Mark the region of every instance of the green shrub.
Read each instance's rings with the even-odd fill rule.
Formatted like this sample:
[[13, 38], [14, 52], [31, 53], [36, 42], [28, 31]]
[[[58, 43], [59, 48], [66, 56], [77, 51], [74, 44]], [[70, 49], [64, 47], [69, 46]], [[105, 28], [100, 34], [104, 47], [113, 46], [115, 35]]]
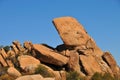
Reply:
[[111, 75], [110, 73], [105, 73], [102, 78], [104, 80], [115, 80]]
[[15, 80], [15, 77], [10, 76], [7, 74], [2, 75], [0, 76], [0, 80]]
[[102, 76], [103, 77], [101, 73], [96, 72], [92, 77], [91, 80], [102, 80]]
[[66, 80], [85, 80], [85, 78], [79, 76], [81, 75], [75, 71], [70, 71], [72, 72], [68, 72], [67, 75]]
[[113, 77], [112, 77], [110, 73], [100, 74], [102, 73], [95, 73], [91, 78], [91, 80], [120, 80], [119, 78]]
[[3, 47], [3, 48], [7, 53], [10, 49], [10, 46], [7, 46]]
[[0, 67], [0, 75], [3, 75], [7, 73], [7, 71], [8, 67]]
[[45, 66], [41, 65], [39, 65], [35, 70], [35, 74], [39, 74], [43, 76], [44, 77], [54, 77], [54, 75], [48, 71], [48, 70]]

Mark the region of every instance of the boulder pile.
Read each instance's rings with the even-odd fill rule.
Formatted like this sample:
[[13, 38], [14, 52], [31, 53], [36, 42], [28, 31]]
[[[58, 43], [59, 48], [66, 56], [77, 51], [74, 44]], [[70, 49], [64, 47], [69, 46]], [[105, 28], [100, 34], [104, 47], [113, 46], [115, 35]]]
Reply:
[[[29, 41], [24, 42], [22, 46], [18, 41], [13, 41], [8, 51], [5, 51], [4, 48], [1, 48], [0, 51], [0, 67], [5, 68], [3, 67], [8, 67], [7, 72], [8, 74], [16, 77], [16, 80], [61, 80], [66, 80], [66, 72], [75, 71], [81, 75], [81, 76], [90, 77], [96, 72], [104, 74], [105, 73], [109, 73], [113, 76], [120, 76], [120, 71], [119, 67], [110, 52], [104, 52], [98, 47], [93, 39], [89, 36], [87, 32], [84, 28], [75, 18], [69, 17], [62, 17], [58, 18], [53, 19], [53, 23], [60, 36], [63, 41], [64, 44], [61, 44], [56, 47], [57, 48], [52, 48], [52, 47], [45, 44], [32, 44], [32, 42], [27, 42]], [[31, 75], [36, 72], [36, 68], [40, 65], [44, 66], [47, 70], [47, 71], [53, 75], [52, 77], [47, 77], [41, 76], [42, 74]], [[0, 72], [0, 76], [1, 75], [5, 73]], [[19, 71], [18, 69], [19, 67]]]

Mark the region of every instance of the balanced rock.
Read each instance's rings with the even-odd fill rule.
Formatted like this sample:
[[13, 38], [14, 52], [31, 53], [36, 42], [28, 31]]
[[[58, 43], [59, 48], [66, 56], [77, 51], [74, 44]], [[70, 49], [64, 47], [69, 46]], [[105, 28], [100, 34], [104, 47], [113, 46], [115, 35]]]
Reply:
[[37, 58], [41, 59], [39, 60], [42, 61], [46, 63], [53, 64], [58, 66], [62, 66], [66, 64], [67, 64], [68, 60], [68, 58], [62, 55], [47, 47], [43, 45], [37, 44], [33, 44], [33, 48], [36, 52], [37, 54]]
[[70, 46], [77, 47], [77, 49], [83, 50], [88, 49], [92, 49], [96, 52], [93, 53], [98, 54], [101, 56], [103, 54], [101, 50], [99, 49], [95, 43], [95, 41], [89, 36], [84, 28], [75, 18], [69, 17], [62, 17], [60, 18], [56, 18], [53, 20], [53, 24], [54, 24], [59, 34], [65, 45]]
[[87, 42], [90, 38], [87, 34], [87, 33], [80, 23], [75, 19], [71, 17], [62, 17], [60, 18], [55, 18], [53, 21], [54, 24], [57, 30], [60, 35], [60, 36], [65, 44], [71, 46], [82, 45], [86, 44], [86, 40]]

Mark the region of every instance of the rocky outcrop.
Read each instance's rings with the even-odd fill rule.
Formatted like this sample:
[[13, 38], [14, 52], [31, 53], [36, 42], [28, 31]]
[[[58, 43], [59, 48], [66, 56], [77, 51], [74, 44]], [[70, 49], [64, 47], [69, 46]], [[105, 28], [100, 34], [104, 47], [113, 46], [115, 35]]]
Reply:
[[[104, 52], [98, 47], [93, 39], [89, 36], [87, 32], [84, 28], [75, 18], [69, 17], [63, 17], [59, 18], [55, 18], [53, 21], [53, 25], [54, 24], [60, 36], [63, 41], [63, 44], [58, 45], [56, 48], [51, 47], [45, 44], [34, 44], [31, 42], [27, 42], [29, 41], [24, 42], [23, 46], [17, 41], [13, 41], [11, 47], [9, 51], [5, 51], [4, 48], [1, 48], [0, 51], [0, 67], [4, 68], [8, 67], [7, 73], [12, 76], [18, 77], [20, 77], [15, 80], [66, 80], [66, 76], [68, 72], [74, 71], [78, 73], [79, 73], [80, 76], [83, 76], [89, 78], [96, 72], [104, 74], [105, 73], [110, 73], [113, 77], [115, 76], [119, 77], [120, 75], [120, 69], [112, 55], [108, 52]], [[55, 78], [45, 78], [42, 76], [41, 76], [43, 72], [38, 75], [29, 75], [35, 73], [36, 69], [41, 68], [40, 66], [44, 67], [43, 69], [45, 72], [46, 71], [51, 74]], [[19, 71], [15, 70], [18, 69], [19, 69]], [[44, 68], [46, 69], [45, 71], [44, 69]]]
[[46, 63], [53, 64], [58, 66], [62, 66], [66, 64], [67, 64], [68, 60], [68, 58], [58, 53], [51, 49], [39, 44], [33, 44], [33, 48], [36, 52], [37, 53], [37, 57], [42, 61]]
[[109, 65], [106, 65], [108, 64], [104, 62], [101, 56], [103, 55], [103, 53], [96, 44], [94, 40], [88, 35], [86, 31], [83, 27], [75, 18], [69, 17], [60, 17], [62, 18], [57, 18], [53, 20], [53, 22], [59, 34], [67, 48], [71, 51], [71, 49], [75, 51], [74, 54], [77, 52], [79, 53], [80, 59], [80, 64], [79, 64], [81, 69], [84, 74], [89, 76], [90, 74], [90, 76], [94, 74], [96, 72], [103, 73], [107, 72], [111, 73], [111, 68], [110, 70]]

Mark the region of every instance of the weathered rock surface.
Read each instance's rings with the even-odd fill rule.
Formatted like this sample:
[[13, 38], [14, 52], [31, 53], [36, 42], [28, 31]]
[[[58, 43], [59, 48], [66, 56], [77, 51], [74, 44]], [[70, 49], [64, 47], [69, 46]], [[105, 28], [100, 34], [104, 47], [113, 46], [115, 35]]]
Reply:
[[13, 50], [9, 50], [7, 53], [9, 57], [15, 57], [16, 54], [15, 53]]
[[16, 80], [44, 80], [44, 78], [39, 74], [35, 75], [28, 75], [17, 78]]
[[112, 55], [108, 52], [105, 52], [103, 55], [103, 57], [104, 61], [108, 64], [112, 71], [114, 75], [119, 74], [120, 70], [115, 60]]
[[24, 47], [30, 51], [31, 51], [32, 47], [32, 42], [30, 42], [26, 41], [25, 43], [24, 41]]
[[0, 53], [0, 62], [3, 67], [4, 67], [8, 66], [6, 61], [4, 59]]
[[87, 34], [87, 33], [84, 28], [83, 28], [81, 24], [79, 24], [79, 22], [75, 19], [71, 17], [62, 17], [60, 18], [55, 18], [53, 21], [54, 24], [57, 30], [60, 35], [60, 36], [65, 44], [71, 46], [82, 45], [86, 44], [86, 40], [87, 42], [90, 38]]
[[13, 41], [13, 43], [17, 48], [19, 51], [24, 51], [25, 50], [21, 45], [19, 42], [20, 41]]
[[91, 49], [93, 49], [95, 52], [94, 53], [101, 55], [103, 54], [101, 50], [97, 47], [94, 41], [87, 33], [83, 27], [75, 18], [69, 17], [62, 17], [60, 18], [55, 18], [53, 21], [54, 24], [57, 30], [65, 45], [69, 46], [73, 46], [77, 47], [75, 46], [79, 47], [80, 50]]
[[55, 80], [55, 78], [44, 78], [39, 74], [35, 74], [37, 75], [28, 75], [17, 78], [16, 80]]
[[58, 66], [62, 66], [66, 64], [67, 64], [68, 60], [68, 58], [58, 53], [51, 49], [39, 44], [33, 44], [33, 49], [37, 51], [38, 52], [36, 52], [38, 56], [37, 56], [40, 60], [41, 61], [51, 64], [57, 65]]
[[3, 48], [0, 50], [0, 53], [3, 57], [4, 58], [6, 59], [8, 56]]
[[15, 45], [13, 43], [11, 46], [12, 50], [16, 53], [14, 54], [18, 54], [19, 52], [19, 51]]
[[79, 60], [79, 56], [77, 52], [72, 51], [68, 54], [70, 54], [68, 65], [69, 72], [70, 71], [77, 71], [79, 74], [80, 70]]
[[34, 69], [37, 68], [37, 67], [40, 63], [40, 61], [31, 56], [25, 55], [21, 55], [23, 56], [19, 56], [18, 59], [20, 66], [23, 70], [28, 71], [26, 72], [33, 71], [34, 73]]
[[21, 73], [13, 67], [9, 67], [11, 68], [8, 68], [7, 73], [12, 76], [15, 77], [20, 77], [21, 75]]
[[100, 72], [101, 74], [102, 70], [101, 72], [101, 68], [99, 64], [98, 62], [97, 64], [97, 62], [93, 56], [89, 56], [89, 57], [82, 55], [80, 55], [80, 60], [83, 67], [83, 69], [85, 72], [84, 71], [85, 74], [90, 76], [94, 74], [96, 72]]

